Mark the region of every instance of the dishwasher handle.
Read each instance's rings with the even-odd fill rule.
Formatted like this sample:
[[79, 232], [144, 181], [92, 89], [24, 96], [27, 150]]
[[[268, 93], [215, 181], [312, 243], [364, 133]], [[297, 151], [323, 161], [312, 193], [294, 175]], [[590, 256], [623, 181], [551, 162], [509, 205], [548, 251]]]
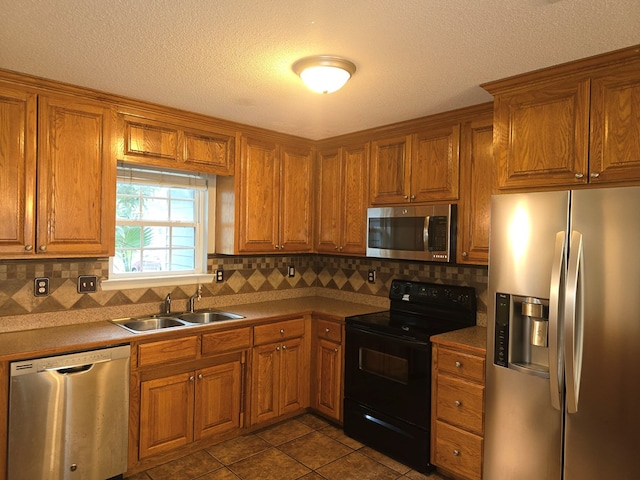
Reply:
[[54, 372], [64, 375], [69, 375], [87, 372], [96, 364], [89, 364], [76, 366], [64, 367], [45, 369], [45, 371]]

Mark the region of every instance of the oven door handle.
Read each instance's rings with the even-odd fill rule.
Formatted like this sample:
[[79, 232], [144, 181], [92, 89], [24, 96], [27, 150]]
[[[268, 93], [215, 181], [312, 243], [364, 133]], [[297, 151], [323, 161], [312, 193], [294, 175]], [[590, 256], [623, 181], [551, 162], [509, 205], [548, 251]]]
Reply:
[[386, 340], [394, 341], [398, 343], [411, 344], [411, 345], [429, 347], [430, 342], [416, 339], [411, 337], [398, 336], [394, 335], [386, 334], [364, 328], [347, 325], [346, 330], [348, 333], [349, 331], [366, 334], [374, 337]]

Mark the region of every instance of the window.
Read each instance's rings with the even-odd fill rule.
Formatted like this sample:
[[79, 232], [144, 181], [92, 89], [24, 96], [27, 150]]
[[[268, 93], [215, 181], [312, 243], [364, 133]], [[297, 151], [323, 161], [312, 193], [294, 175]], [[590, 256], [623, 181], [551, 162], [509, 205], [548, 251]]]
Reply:
[[207, 179], [192, 174], [176, 172], [162, 172], [156, 170], [118, 165], [116, 204], [115, 255], [110, 261], [110, 279], [126, 279], [181, 276], [180, 275], [206, 274], [206, 225], [204, 221], [207, 202]]

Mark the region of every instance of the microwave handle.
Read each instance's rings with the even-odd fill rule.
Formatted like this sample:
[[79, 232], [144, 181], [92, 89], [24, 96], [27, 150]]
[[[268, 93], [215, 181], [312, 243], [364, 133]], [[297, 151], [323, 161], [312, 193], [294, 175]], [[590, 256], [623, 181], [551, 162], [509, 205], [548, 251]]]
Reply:
[[424, 250], [427, 251], [429, 250], [429, 227], [431, 216], [427, 215], [425, 218], [423, 232], [423, 238]]

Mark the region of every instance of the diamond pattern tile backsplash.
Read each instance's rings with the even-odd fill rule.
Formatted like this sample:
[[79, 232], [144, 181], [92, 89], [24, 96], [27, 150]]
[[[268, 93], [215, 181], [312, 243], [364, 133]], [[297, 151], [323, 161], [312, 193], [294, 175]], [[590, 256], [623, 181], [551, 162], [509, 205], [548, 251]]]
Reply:
[[[487, 268], [365, 258], [312, 255], [272, 256], [225, 256], [211, 255], [208, 259], [208, 272], [222, 268], [224, 272], [224, 282], [203, 284], [202, 297], [217, 297], [230, 295], [280, 291], [313, 287], [386, 298], [393, 278], [472, 286], [476, 288], [479, 314], [486, 313]], [[169, 290], [173, 299], [186, 300], [195, 290], [195, 285], [155, 288], [140, 288], [121, 290], [103, 290], [99, 287], [96, 293], [83, 294], [77, 293], [77, 276], [82, 275], [97, 275], [100, 281], [108, 278], [108, 259], [56, 260], [49, 261], [21, 260], [0, 262], [0, 317], [80, 310], [104, 307], [117, 307], [152, 303], [159, 305]], [[43, 297], [34, 297], [34, 281], [35, 277], [48, 277], [50, 282], [50, 295]], [[366, 282], [369, 269], [375, 269], [377, 278], [374, 284]], [[295, 268], [295, 277], [288, 277], [288, 268], [292, 264]]]

